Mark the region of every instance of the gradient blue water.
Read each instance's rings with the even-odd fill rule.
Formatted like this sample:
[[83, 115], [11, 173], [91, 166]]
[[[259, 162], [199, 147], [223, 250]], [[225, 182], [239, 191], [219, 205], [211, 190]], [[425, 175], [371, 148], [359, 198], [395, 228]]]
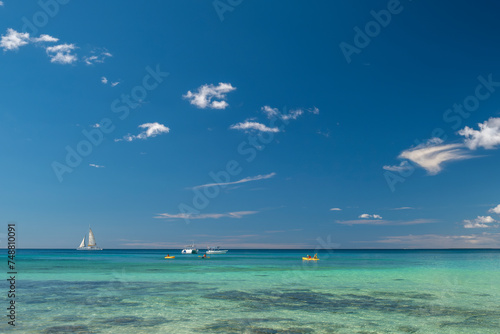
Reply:
[[[106, 250], [98, 252], [87, 252], [72, 250], [19, 250], [17, 258], [17, 327], [11, 328], [4, 317], [0, 330], [24, 333], [348, 333], [500, 333], [500, 250], [459, 250], [319, 251], [319, 262], [302, 262], [301, 257], [314, 251], [292, 250], [231, 250], [227, 255], [213, 255], [205, 261], [196, 255], [181, 255], [179, 250]], [[1, 303], [7, 307], [7, 284], [5, 279]], [[163, 259], [167, 253], [177, 256], [172, 260]]]

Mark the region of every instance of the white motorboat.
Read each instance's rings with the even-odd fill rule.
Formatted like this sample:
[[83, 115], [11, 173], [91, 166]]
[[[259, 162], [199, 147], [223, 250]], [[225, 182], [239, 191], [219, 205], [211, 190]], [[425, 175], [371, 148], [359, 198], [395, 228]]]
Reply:
[[217, 248], [207, 247], [206, 255], [207, 254], [225, 254], [229, 251], [227, 250], [221, 250], [219, 246], [215, 247]]
[[88, 244], [86, 246], [85, 243], [86, 236], [85, 235], [80, 245], [77, 249], [78, 250], [102, 250], [102, 248], [98, 247], [96, 244], [95, 238], [93, 233], [90, 227], [89, 228]]
[[198, 252], [198, 248], [197, 250], [194, 244], [191, 245], [187, 246], [185, 246], [187, 247], [183, 249], [181, 253], [184, 254], [197, 254]]

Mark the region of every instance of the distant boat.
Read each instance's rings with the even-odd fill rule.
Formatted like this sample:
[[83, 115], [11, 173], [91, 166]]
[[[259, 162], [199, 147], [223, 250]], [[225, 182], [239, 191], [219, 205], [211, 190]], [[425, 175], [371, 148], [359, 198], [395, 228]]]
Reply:
[[226, 254], [228, 250], [221, 250], [219, 246], [215, 247], [217, 248], [207, 247], [206, 255], [207, 254]]
[[89, 226], [89, 230], [88, 243], [86, 247], [85, 242], [86, 237], [85, 235], [80, 245], [77, 249], [78, 250], [102, 250], [102, 248], [98, 247], [96, 244], [94, 235], [90, 227]]
[[182, 254], [197, 254], [198, 252], [198, 248], [197, 250], [194, 244], [192, 244], [188, 246], [181, 251]]

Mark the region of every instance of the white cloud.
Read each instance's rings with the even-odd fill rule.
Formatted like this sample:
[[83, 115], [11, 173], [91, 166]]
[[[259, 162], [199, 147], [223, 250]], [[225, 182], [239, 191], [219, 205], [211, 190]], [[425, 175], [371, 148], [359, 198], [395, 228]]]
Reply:
[[391, 166], [389, 165], [383, 166], [383, 169], [400, 173], [404, 172], [413, 168], [408, 162], [409, 161], [405, 160], [401, 162], [400, 165], [396, 166]]
[[434, 175], [440, 172], [443, 167], [443, 163], [451, 161], [467, 159], [472, 157], [464, 150], [464, 144], [442, 144], [442, 140], [438, 138], [433, 138], [425, 143], [404, 151], [400, 154], [399, 158], [404, 158], [412, 161], [427, 171], [430, 175]]
[[209, 219], [230, 218], [236, 218], [238, 219], [244, 217], [244, 216], [258, 213], [258, 211], [238, 211], [240, 212], [219, 213], [199, 214], [195, 214], [183, 213], [175, 214], [161, 213], [153, 218], [164, 219]]
[[73, 44], [61, 44], [55, 46], [47, 47], [46, 50], [47, 54], [50, 58], [52, 63], [68, 64], [72, 64], [77, 60], [77, 56], [72, 53], [77, 47]]
[[21, 33], [14, 30], [15, 29], [7, 28], [7, 34], [1, 36], [0, 45], [4, 51], [11, 51], [18, 50], [22, 46], [26, 45], [30, 42], [29, 33]]
[[494, 149], [498, 145], [500, 145], [500, 118], [492, 118], [482, 123], [478, 124], [480, 130], [475, 130], [466, 126], [466, 127], [458, 132], [461, 135], [465, 137], [465, 144], [469, 149], [474, 150], [480, 147], [487, 149]]
[[247, 177], [237, 181], [232, 182], [218, 183], [214, 183], [201, 185], [193, 187], [193, 189], [208, 187], [215, 186], [223, 186], [235, 184], [239, 184], [249, 182], [267, 179], [274, 177], [277, 174], [273, 172], [273, 173], [268, 174], [264, 175], [259, 175], [251, 177]]
[[60, 39], [51, 36], [49, 35], [43, 34], [36, 38], [31, 38], [31, 41], [35, 43], [50, 42], [50, 43], [54, 42], [58, 42], [59, 40]]
[[97, 168], [103, 168], [106, 166], [94, 164], [89, 164], [89, 166]]
[[106, 58], [111, 57], [112, 57], [112, 54], [110, 53], [105, 49], [101, 48], [98, 48], [91, 51], [91, 55], [83, 57], [83, 61], [88, 65], [92, 65], [95, 63], [103, 63]]
[[336, 221], [336, 223], [344, 225], [401, 225], [399, 226], [406, 225], [410, 225], [423, 224], [434, 223], [438, 221], [431, 219], [417, 219], [408, 221], [398, 220], [383, 220], [380, 218], [378, 219], [364, 219], [354, 220], [340, 221]]
[[3, 1], [0, 1], [0, 6], [4, 6], [4, 5]]
[[500, 215], [500, 204], [495, 207], [490, 209], [488, 212], [495, 213]]
[[161, 134], [165, 133], [169, 133], [170, 129], [167, 127], [159, 123], [155, 122], [156, 123], [147, 123], [137, 126], [140, 128], [146, 129], [147, 130], [143, 131], [137, 135], [134, 135], [128, 134], [121, 139], [115, 139], [115, 141], [121, 141], [123, 140], [128, 141], [132, 141], [136, 139], [145, 139], [150, 137], [154, 137]]
[[103, 84], [107, 84], [108, 83], [108, 79], [107, 78], [103, 76], [101, 79], [101, 81]]
[[372, 219], [370, 218], [377, 219], [381, 219], [383, 218], [379, 215], [375, 214], [371, 215], [373, 214], [368, 214], [364, 213], [366, 214], [362, 214], [358, 217], [364, 219]]
[[464, 228], [487, 228], [494, 227], [491, 225], [487, 225], [496, 222], [491, 216], [478, 216], [476, 219], [472, 220], [464, 220]]
[[412, 210], [415, 208], [411, 207], [401, 207], [397, 208], [393, 208], [392, 210]]
[[266, 126], [266, 125], [256, 122], [250, 121], [246, 121], [244, 122], [238, 123], [230, 126], [230, 129], [243, 130], [247, 131], [254, 130], [264, 132], [271, 132], [276, 133], [281, 131], [276, 127], [271, 128]]
[[188, 91], [183, 97], [189, 100], [191, 104], [192, 104], [202, 109], [208, 108], [215, 109], [223, 109], [227, 108], [228, 104], [225, 100], [226, 100], [226, 94], [237, 89], [229, 83], [219, 83], [219, 86], [214, 86], [213, 84], [200, 86], [195, 93]]
[[284, 114], [280, 112], [278, 108], [273, 108], [267, 105], [262, 107], [261, 106], [261, 111], [270, 119], [275, 118], [279, 118], [285, 121], [291, 120], [295, 120], [299, 117], [304, 114], [305, 111], [315, 114], [319, 114], [319, 109], [315, 107], [304, 110], [299, 108], [290, 110], [289, 112]]
[[340, 211], [343, 209], [337, 208], [331, 208], [330, 211]]
[[116, 82], [112, 82], [111, 85], [113, 87], [117, 86], [117, 85], [121, 83], [118, 81]]

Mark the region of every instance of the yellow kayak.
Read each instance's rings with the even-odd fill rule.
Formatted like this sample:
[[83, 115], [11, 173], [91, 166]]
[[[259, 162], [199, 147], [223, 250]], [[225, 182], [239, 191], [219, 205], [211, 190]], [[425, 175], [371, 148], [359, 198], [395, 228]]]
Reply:
[[165, 256], [165, 259], [173, 259], [176, 257], [174, 256]]
[[316, 261], [320, 259], [318, 258], [312, 258], [302, 257], [302, 260], [309, 261]]

